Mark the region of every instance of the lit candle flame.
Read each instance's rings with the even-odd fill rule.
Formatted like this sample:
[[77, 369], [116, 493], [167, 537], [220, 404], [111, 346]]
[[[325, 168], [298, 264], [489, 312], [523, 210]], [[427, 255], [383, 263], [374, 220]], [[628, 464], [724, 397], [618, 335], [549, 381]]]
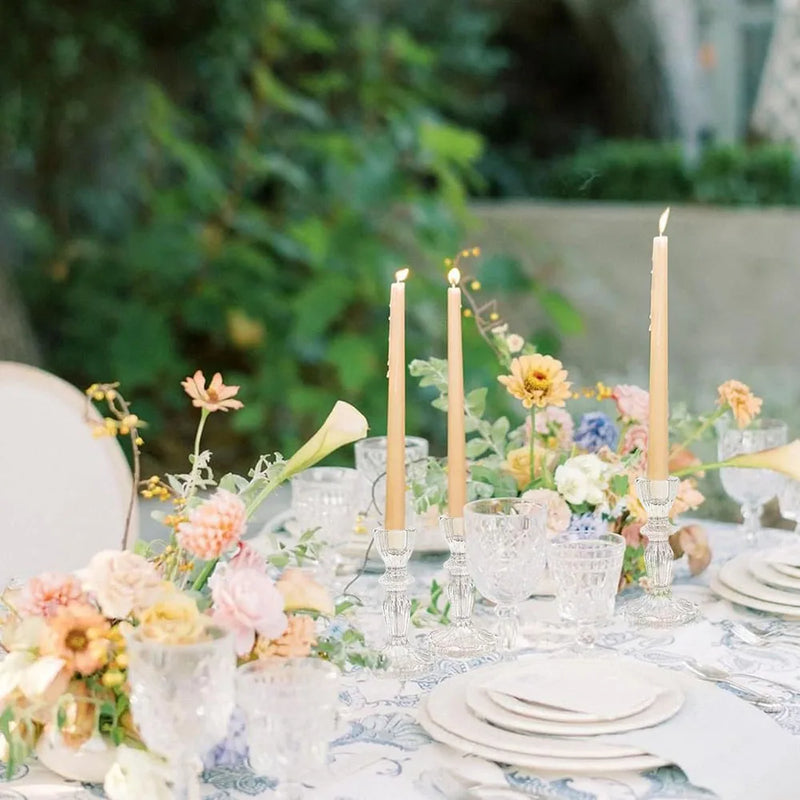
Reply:
[[670, 213], [670, 207], [667, 207], [664, 211], [660, 217], [659, 222], [659, 236], [663, 236], [667, 225]]
[[447, 277], [451, 287], [455, 287], [459, 284], [461, 276], [459, 269], [454, 267], [448, 273]]
[[396, 282], [404, 282], [408, 276], [410, 272], [409, 268], [405, 268], [398, 270], [395, 274], [395, 278]]

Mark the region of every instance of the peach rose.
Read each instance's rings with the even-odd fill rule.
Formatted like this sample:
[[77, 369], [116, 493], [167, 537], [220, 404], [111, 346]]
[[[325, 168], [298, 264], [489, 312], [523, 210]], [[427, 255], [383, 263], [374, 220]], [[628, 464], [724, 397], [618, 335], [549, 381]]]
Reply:
[[154, 566], [143, 557], [132, 552], [126, 551], [105, 550], [94, 555], [82, 575], [85, 588], [94, 594], [104, 615], [111, 618], [122, 619], [154, 602], [161, 590], [162, 583], [161, 578]]
[[677, 495], [672, 508], [672, 514], [676, 516], [690, 510], [698, 508], [704, 502], [705, 498], [703, 494], [697, 489], [695, 483], [690, 479], [686, 479], [681, 481], [678, 487]]
[[277, 589], [283, 597], [285, 610], [289, 612], [300, 610], [315, 611], [325, 616], [332, 617], [335, 612], [334, 604], [326, 589], [313, 579], [309, 573], [300, 569], [286, 569], [275, 585]]
[[705, 531], [701, 526], [695, 524], [682, 527], [677, 534], [680, 548], [687, 555], [689, 570], [692, 575], [697, 575], [704, 571], [711, 562], [712, 554]]

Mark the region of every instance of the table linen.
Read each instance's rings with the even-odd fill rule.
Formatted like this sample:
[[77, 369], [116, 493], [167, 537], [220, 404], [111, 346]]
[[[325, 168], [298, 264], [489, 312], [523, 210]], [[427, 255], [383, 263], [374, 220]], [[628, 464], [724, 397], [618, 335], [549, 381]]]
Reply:
[[[443, 747], [432, 742], [416, 721], [415, 712], [421, 696], [445, 678], [498, 658], [494, 655], [466, 661], [442, 660], [435, 663], [429, 675], [403, 683], [359, 673], [347, 679], [342, 686], [343, 719], [338, 737], [333, 741], [331, 774], [317, 781], [307, 796], [316, 800], [440, 800], [446, 797], [442, 772], [458, 761], [443, 757]], [[683, 669], [685, 657], [759, 677], [743, 679], [757, 691], [772, 693], [785, 704], [782, 712], [765, 717], [763, 722], [779, 725], [800, 739], [800, 645], [778, 640], [768, 646], [747, 645], [731, 632], [731, 623], [744, 620], [772, 629], [800, 630], [800, 622], [784, 621], [736, 606], [715, 596], [708, 587], [708, 573], [693, 579], [681, 562], [676, 569], [675, 592], [699, 602], [703, 616], [698, 622], [670, 630], [633, 629], [620, 614], [598, 634], [598, 645], [639, 660], [673, 669]], [[676, 767], [666, 767], [640, 774], [619, 774], [598, 778], [489, 769], [493, 775], [503, 774], [508, 785], [522, 793], [540, 793], [554, 800], [700, 800], [715, 796], [696, 786]], [[236, 729], [230, 747], [216, 751], [217, 761], [204, 772], [203, 800], [239, 800], [273, 797], [276, 780], [256, 774], [240, 759], [243, 731]], [[0, 783], [0, 800], [87, 800], [104, 797], [101, 786], [67, 783], [35, 762], [19, 766], [9, 782]], [[522, 605], [522, 653], [554, 653], [572, 640], [557, 628], [558, 619], [553, 598], [534, 598]], [[352, 588], [365, 602], [361, 620], [369, 639], [378, 644], [384, 634], [376, 575], [364, 575]], [[743, 543], [738, 527], [706, 522], [715, 556], [710, 572], [741, 551]], [[417, 580], [410, 594], [423, 598], [433, 577], [441, 577], [443, 555], [412, 562], [410, 571]], [[787, 545], [799, 540], [793, 532], [763, 531], [760, 546]], [[705, 732], [705, 739], [722, 741], [727, 720], [721, 718], [716, 728]], [[477, 619], [491, 620], [491, 609], [478, 606]], [[780, 777], [796, 773], [796, 762], [786, 764]], [[743, 741], [749, 732], [741, 731]]]

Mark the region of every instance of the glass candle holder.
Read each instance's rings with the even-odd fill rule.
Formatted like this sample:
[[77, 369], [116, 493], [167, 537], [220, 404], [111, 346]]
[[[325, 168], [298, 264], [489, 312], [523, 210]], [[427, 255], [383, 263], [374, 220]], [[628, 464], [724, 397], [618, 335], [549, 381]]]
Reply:
[[408, 573], [407, 565], [413, 549], [414, 529], [390, 530], [379, 528], [373, 534], [375, 544], [385, 566], [385, 574], [378, 580], [384, 589], [383, 614], [388, 636], [386, 646], [380, 651], [386, 665], [382, 675], [403, 680], [420, 676], [430, 670], [429, 656], [411, 643], [408, 637], [408, 627], [410, 620], [410, 602], [407, 589], [413, 582]]
[[497, 639], [491, 632], [475, 626], [472, 620], [472, 614], [474, 602], [474, 584], [467, 568], [463, 518], [454, 518], [444, 515], [440, 519], [440, 526], [448, 543], [451, 555], [445, 563], [449, 578], [447, 592], [450, 603], [450, 620], [448, 625], [431, 632], [428, 637], [428, 645], [433, 654], [444, 657], [455, 658], [471, 658], [496, 649]]
[[673, 476], [665, 480], [654, 480], [644, 477], [636, 478], [637, 493], [648, 515], [648, 519], [641, 532], [648, 540], [644, 554], [648, 584], [645, 595], [629, 603], [625, 609], [625, 615], [629, 622], [638, 626], [659, 628], [676, 626], [693, 620], [700, 614], [697, 605], [685, 599], [672, 597], [673, 566], [674, 556], [668, 537], [677, 529], [670, 522], [669, 513], [678, 491], [679, 479]]

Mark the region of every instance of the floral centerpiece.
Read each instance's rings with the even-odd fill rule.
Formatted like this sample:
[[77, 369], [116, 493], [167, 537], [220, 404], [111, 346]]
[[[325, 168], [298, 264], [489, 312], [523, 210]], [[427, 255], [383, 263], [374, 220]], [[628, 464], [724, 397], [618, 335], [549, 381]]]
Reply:
[[[495, 302], [478, 304], [468, 288], [470, 279], [462, 282], [462, 291], [470, 306], [464, 314], [475, 319], [480, 333], [495, 353], [502, 373], [497, 379], [519, 405], [520, 417], [485, 418], [487, 387], [474, 388], [465, 398], [469, 499], [522, 495], [546, 506], [548, 534], [555, 535], [568, 531], [586, 534], [609, 530], [623, 535], [627, 544], [620, 587], [640, 581], [645, 575], [644, 543], [641, 530], [647, 516], [635, 493], [635, 479], [646, 473], [649, 393], [636, 385], [597, 386], [577, 390], [560, 360], [539, 352], [498, 318]], [[715, 406], [705, 415], [691, 415], [683, 406], [676, 406], [671, 421], [670, 473], [681, 478], [672, 516], [697, 509], [705, 500], [698, 483], [707, 471], [725, 466], [769, 468], [800, 477], [800, 440], [772, 451], [738, 456], [727, 461], [703, 464], [691, 449], [725, 413], [732, 416], [739, 427], [747, 427], [759, 414], [762, 402], [745, 384], [731, 379], [719, 387]], [[676, 558], [686, 554], [691, 574], [699, 574], [710, 562], [711, 554], [704, 531], [697, 525], [685, 525], [670, 538]], [[412, 486], [419, 512], [446, 504], [446, 462], [430, 458], [425, 477]], [[447, 410], [447, 361], [436, 358], [412, 361], [410, 371], [424, 387], [433, 387], [439, 392], [432, 405]]]
[[[7, 655], [0, 663], [0, 732], [4, 736], [7, 774], [34, 749], [47, 764], [46, 748], [54, 746], [97, 751], [121, 745], [122, 761], [109, 772], [108, 792], [115, 798], [131, 796], [124, 788], [126, 764], [143, 762], [130, 754], [130, 748], [144, 749], [130, 710], [125, 633], [135, 627], [156, 641], [174, 644], [200, 641], [211, 623], [232, 630], [239, 660], [321, 657], [340, 665], [377, 663], [359, 631], [340, 618], [327, 634], [324, 623], [346, 609], [337, 609], [324, 589], [299, 567], [314, 550], [313, 534], [306, 534], [292, 547], [275, 546], [263, 555], [243, 540], [248, 520], [261, 503], [279, 484], [341, 447], [366, 435], [368, 425], [362, 414], [346, 403], [338, 402], [319, 431], [287, 461], [280, 454], [261, 456], [247, 477], [231, 474], [215, 479], [209, 451], [200, 449], [204, 427], [212, 414], [242, 408], [237, 386], [226, 386], [218, 373], [208, 385], [199, 371], [181, 384], [201, 413], [188, 474], [151, 477], [141, 483], [143, 495], [171, 503], [170, 512], [158, 514], [170, 533], [166, 541], [152, 544], [138, 543], [136, 552], [124, 549], [129, 537], [130, 514], [121, 549], [100, 552], [77, 574], [45, 573], [2, 593], [4, 616], [0, 638]], [[108, 416], [87, 415], [97, 434], [130, 436], [137, 474], [142, 423], [113, 384], [95, 384], [87, 390], [88, 401], [105, 403]]]

